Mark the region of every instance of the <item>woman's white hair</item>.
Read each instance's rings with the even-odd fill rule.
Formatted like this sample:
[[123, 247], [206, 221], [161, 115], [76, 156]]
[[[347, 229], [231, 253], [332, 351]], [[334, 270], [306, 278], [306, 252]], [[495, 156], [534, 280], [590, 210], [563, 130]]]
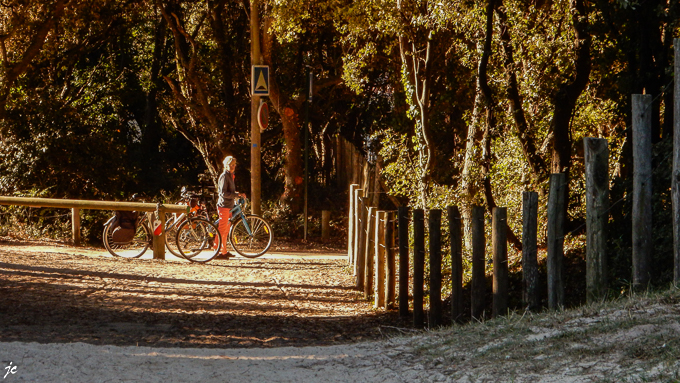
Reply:
[[224, 168], [228, 168], [230, 164], [234, 161], [235, 161], [235, 158], [232, 156], [228, 156], [224, 158], [223, 162]]

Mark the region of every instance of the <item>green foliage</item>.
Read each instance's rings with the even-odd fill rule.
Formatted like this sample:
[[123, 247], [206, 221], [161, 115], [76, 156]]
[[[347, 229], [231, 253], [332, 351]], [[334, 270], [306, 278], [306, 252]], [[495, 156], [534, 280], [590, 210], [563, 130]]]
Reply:
[[[289, 105], [302, 111], [306, 69], [315, 74], [315, 95], [310, 110], [310, 210], [332, 206], [333, 211], [344, 211], [344, 190], [334, 189], [332, 136], [339, 134], [370, 154], [379, 153], [387, 191], [411, 205], [431, 209], [470, 203], [487, 204], [483, 187], [488, 179], [496, 205], [508, 207], [508, 224], [515, 234], [521, 234], [521, 192], [531, 189], [540, 193], [539, 243], [544, 241], [548, 184], [545, 175], [533, 174], [521, 145], [529, 136], [549, 169], [552, 163], [554, 99], [574, 79], [576, 51], [573, 1], [534, 2], [503, 0], [508, 25], [500, 25], [498, 12], [494, 15], [492, 41], [486, 77], [495, 105], [478, 102], [478, 68], [485, 36], [486, 3], [457, 0], [341, 0], [263, 0], [260, 14], [275, 37], [270, 64]], [[210, 173], [226, 154], [250, 158], [250, 62], [249, 19], [240, 2], [177, 0], [162, 2], [71, 1], [24, 73], [5, 89], [4, 76], [21, 58], [53, 7], [36, 2], [12, 1], [0, 5], [0, 31], [4, 53], [0, 70], [0, 194], [37, 192], [41, 195], [64, 198], [125, 199], [138, 191], [160, 199], [184, 185], [194, 184], [199, 173]], [[613, 286], [624, 289], [630, 274], [630, 226], [629, 185], [630, 155], [624, 151], [630, 114], [630, 94], [645, 91], [657, 97], [671, 80], [672, 37], [680, 36], [680, 6], [655, 0], [643, 7], [633, 1], [598, 1], [586, 2], [588, 30], [592, 39], [590, 80], [570, 118], [571, 175], [568, 214], [572, 229], [582, 228], [585, 212], [582, 137], [595, 136], [609, 139], [613, 205], [609, 241]], [[272, 112], [270, 128], [262, 133], [263, 191], [268, 217], [276, 223], [277, 236], [300, 236], [302, 220], [275, 201], [282, 194], [286, 164], [281, 153], [286, 150], [280, 117]], [[670, 236], [668, 142], [655, 145], [655, 270], [661, 284], [668, 280]], [[64, 230], [65, 220], [47, 217], [62, 214], [48, 211], [36, 221], [36, 212], [16, 211], [10, 225], [54, 226], [56, 232]], [[671, 130], [669, 98], [654, 97], [655, 143]], [[514, 74], [527, 132], [520, 136], [510, 105], [510, 74]], [[105, 213], [82, 218], [89, 237], [96, 238]], [[572, 232], [568, 245], [570, 254], [582, 254], [582, 230]], [[485, 124], [492, 111], [496, 124], [488, 132], [490, 153], [482, 145]], [[514, 62], [506, 61], [501, 33], [508, 32]], [[237, 188], [249, 192], [247, 165], [237, 177]], [[431, 129], [432, 153], [424, 146], [425, 128]], [[466, 156], [471, 159], [466, 180], [462, 175]], [[433, 169], [422, 169], [427, 159], [433, 159]], [[409, 48], [400, 50], [400, 36]], [[430, 58], [424, 56], [429, 42]], [[425, 84], [429, 98], [422, 97]]]

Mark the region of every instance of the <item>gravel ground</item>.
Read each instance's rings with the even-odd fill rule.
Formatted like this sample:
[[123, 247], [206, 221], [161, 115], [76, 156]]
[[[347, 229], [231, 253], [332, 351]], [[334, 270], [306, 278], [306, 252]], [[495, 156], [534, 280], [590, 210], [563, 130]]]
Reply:
[[3, 382], [289, 382], [537, 382], [545, 383], [628, 382], [680, 383], [680, 290], [673, 288], [658, 295], [640, 295], [559, 312], [519, 313], [484, 322], [444, 328], [433, 331], [414, 331], [393, 312], [374, 310], [352, 286], [352, 278], [344, 260], [331, 254], [279, 254], [267, 259], [216, 260], [201, 266], [173, 260], [127, 260], [108, 257], [99, 249], [70, 248], [66, 246], [0, 241], [0, 372]]
[[62, 244], [8, 241], [0, 242], [0, 347], [0, 366], [4, 381], [47, 382], [263, 382], [339, 382], [356, 381], [396, 382], [446, 381], [445, 377], [403, 357], [389, 346], [388, 337], [405, 326], [394, 312], [376, 311], [353, 287], [353, 280], [344, 260], [336, 254], [302, 253], [274, 253], [269, 258], [214, 260], [206, 264], [192, 264], [178, 260], [126, 259], [112, 258], [101, 249], [74, 248]]

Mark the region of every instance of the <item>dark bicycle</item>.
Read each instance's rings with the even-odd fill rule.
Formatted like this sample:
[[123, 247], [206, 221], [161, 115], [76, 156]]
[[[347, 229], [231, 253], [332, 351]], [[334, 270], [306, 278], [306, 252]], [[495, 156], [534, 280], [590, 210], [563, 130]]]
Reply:
[[[167, 214], [165, 227], [166, 237], [166, 246], [171, 253], [193, 262], [206, 262], [212, 259], [218, 254], [222, 239], [215, 224], [210, 221], [206, 206], [198, 194], [187, 191], [183, 187], [181, 203], [190, 206], [189, 212], [180, 214]], [[114, 256], [128, 258], [140, 258], [153, 244], [153, 236], [146, 215], [138, 212], [118, 211], [105, 223], [103, 234], [103, 242], [108, 251]]]
[[106, 248], [113, 256], [128, 258], [140, 258], [152, 244], [153, 240], [152, 233], [145, 219], [145, 215], [134, 211], [116, 211], [114, 215], [105, 223], [103, 233], [103, 241]]
[[180, 199], [177, 204], [189, 206], [189, 212], [180, 214], [174, 213], [166, 213], [166, 220], [165, 228], [166, 236], [166, 247], [172, 254], [178, 257], [183, 257], [178, 248], [176, 239], [178, 230], [181, 225], [186, 222], [188, 218], [202, 218], [209, 221], [210, 219], [210, 215], [203, 195], [189, 190], [185, 187], [182, 187]]

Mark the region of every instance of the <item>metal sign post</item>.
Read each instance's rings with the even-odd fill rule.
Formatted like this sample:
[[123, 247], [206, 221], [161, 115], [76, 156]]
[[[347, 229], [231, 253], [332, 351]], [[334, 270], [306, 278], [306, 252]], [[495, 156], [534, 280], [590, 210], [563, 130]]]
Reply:
[[[262, 111], [262, 106], [261, 97], [269, 96], [269, 66], [265, 65], [252, 65], [251, 74], [251, 148], [250, 152], [251, 162], [251, 207], [253, 214], [261, 214], [261, 139], [260, 134], [263, 129], [261, 123], [260, 118]], [[253, 48], [253, 52], [258, 51], [257, 55], [253, 54], [253, 64], [260, 64], [259, 47]]]
[[304, 137], [304, 154], [305, 168], [304, 191], [304, 240], [307, 240], [308, 228], [308, 192], [309, 170], [308, 162], [309, 152], [308, 138], [309, 132], [309, 111], [312, 100], [313, 86], [313, 73], [307, 68], [306, 78], [307, 78], [306, 86], [307, 99], [305, 103], [305, 114]]

